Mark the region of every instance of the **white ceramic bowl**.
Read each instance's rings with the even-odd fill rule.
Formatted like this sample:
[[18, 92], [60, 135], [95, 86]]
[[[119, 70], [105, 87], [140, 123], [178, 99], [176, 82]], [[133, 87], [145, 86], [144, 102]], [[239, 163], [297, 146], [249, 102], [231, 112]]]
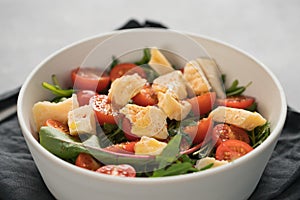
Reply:
[[[247, 199], [254, 190], [270, 157], [284, 124], [287, 107], [284, 92], [278, 81], [267, 67], [246, 53], [230, 45], [205, 37], [191, 34], [187, 34], [205, 48], [221, 67], [221, 71], [227, 75], [228, 83], [237, 78], [244, 84], [253, 81], [252, 85], [247, 90], [247, 94], [255, 96], [259, 104], [259, 112], [271, 122], [271, 134], [264, 143], [248, 154], [230, 164], [197, 173], [170, 177], [156, 178], [124, 178], [105, 175], [82, 169], [66, 162], [55, 156], [42, 147], [37, 140], [38, 136], [34, 129], [31, 109], [34, 103], [41, 100], [48, 100], [51, 94], [40, 86], [43, 81], [51, 81], [50, 74], [57, 74], [59, 80], [65, 80], [65, 86], [70, 84], [69, 73], [71, 69], [80, 65], [91, 50], [102, 41], [119, 32], [112, 32], [83, 40], [62, 49], [48, 57], [32, 72], [23, 85], [18, 100], [18, 117], [25, 139], [36, 164], [48, 188], [57, 199], [97, 199], [114, 200], [118, 199], [127, 200], [137, 199], [150, 200], [170, 199], [174, 200], [191, 199], [221, 199], [226, 200]], [[169, 30], [151, 29], [141, 29], [137, 31], [158, 34], [168, 34]], [[179, 45], [183, 42], [179, 40], [175, 42]]]

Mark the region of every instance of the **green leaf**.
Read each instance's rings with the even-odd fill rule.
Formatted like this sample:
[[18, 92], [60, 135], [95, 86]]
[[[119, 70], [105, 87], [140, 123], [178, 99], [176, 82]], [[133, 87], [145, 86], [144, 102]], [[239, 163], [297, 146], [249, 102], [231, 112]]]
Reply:
[[146, 64], [150, 61], [151, 57], [150, 49], [149, 48], [145, 48], [143, 51], [143, 55], [144, 54], [142, 58], [142, 59], [137, 62], [134, 63], [137, 65], [142, 65]]
[[45, 127], [41, 127], [39, 134], [40, 142], [41, 145], [49, 151], [54, 154], [61, 158], [66, 159], [72, 159], [76, 157], [80, 152], [89, 153], [86, 149], [82, 144], [78, 138], [73, 137], [62, 132], [52, 127], [51, 127], [43, 126]]
[[253, 130], [248, 133], [252, 144], [252, 147], [255, 148], [261, 144], [270, 134], [271, 130], [270, 129], [270, 123], [268, 122], [263, 125], [258, 127], [257, 127]]
[[104, 125], [98, 128], [101, 129], [98, 131], [99, 133], [101, 147], [106, 147], [113, 144], [117, 144], [119, 143], [126, 142], [127, 140], [125, 137], [124, 133], [121, 128], [120, 125], [104, 123]]
[[84, 141], [82, 142], [84, 146], [90, 147], [101, 148], [99, 138], [95, 135], [90, 135], [90, 137]]
[[163, 168], [173, 162], [178, 159], [179, 154], [180, 150], [180, 145], [182, 137], [182, 136], [180, 133], [172, 138], [164, 149], [161, 154], [156, 157], [156, 160], [159, 164], [159, 169], [162, 168]]
[[257, 107], [257, 103], [255, 102], [254, 101], [251, 105], [244, 109], [252, 112], [256, 111]]
[[61, 89], [60, 85], [55, 74], [54, 74], [50, 77], [52, 78], [52, 82], [55, 87], [59, 89]]
[[56, 87], [55, 85], [50, 84], [46, 82], [43, 82], [42, 85], [44, 88], [49, 90], [55, 95], [59, 97], [71, 97], [72, 95], [75, 91], [72, 89], [60, 89], [60, 87]]
[[198, 158], [203, 158], [211, 155], [214, 144], [212, 140], [211, 140], [202, 146], [201, 147], [199, 150], [195, 151], [192, 155], [194, 156], [198, 156]]
[[155, 70], [154, 70], [147, 64], [143, 64], [138, 67], [141, 67], [143, 69], [146, 74], [146, 78], [149, 83], [152, 83], [154, 80], [155, 79], [160, 76], [159, 75]]
[[227, 75], [223, 74], [221, 76], [222, 83], [225, 84], [226, 80], [226, 76]]
[[82, 143], [77, 137], [73, 137], [62, 132], [52, 127], [45, 126], [41, 128], [39, 134], [40, 140], [40, 144], [46, 149], [50, 152], [59, 157], [65, 160], [73, 160], [77, 157], [79, 153], [88, 153], [101, 162], [105, 164], [123, 164], [125, 163], [133, 166], [139, 172], [144, 172], [144, 170], [153, 170], [158, 165], [154, 156], [147, 156], [128, 154], [122, 154], [108, 151], [99, 147], [97, 144], [96, 136], [92, 136]]
[[214, 164], [215, 163], [211, 163], [207, 165], [200, 169], [200, 171], [206, 170], [211, 168]]
[[226, 88], [226, 93], [228, 93], [234, 91], [237, 87], [239, 82], [237, 81], [239, 80], [234, 80], [231, 85], [227, 90]]
[[176, 175], [185, 174], [190, 171], [194, 172], [198, 171], [198, 170], [194, 168], [192, 163], [188, 162], [182, 162], [184, 163], [179, 162], [171, 165], [166, 169], [163, 168], [155, 171], [154, 172], [152, 176], [153, 177], [173, 176]]
[[238, 80], [234, 80], [231, 85], [227, 90], [226, 88], [226, 96], [235, 96], [240, 95], [245, 91], [247, 87], [248, 87], [252, 84], [251, 80], [246, 86], [238, 86], [239, 82]]
[[119, 60], [114, 56], [112, 56], [112, 63], [110, 65], [108, 69], [109, 69], [109, 73], [118, 63], [119, 65]]

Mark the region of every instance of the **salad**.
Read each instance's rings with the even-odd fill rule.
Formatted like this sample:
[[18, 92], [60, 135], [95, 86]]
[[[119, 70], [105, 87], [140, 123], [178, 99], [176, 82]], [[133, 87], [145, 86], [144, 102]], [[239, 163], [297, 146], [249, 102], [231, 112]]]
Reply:
[[61, 88], [56, 76], [52, 75], [52, 84], [43, 81], [43, 87], [51, 92], [56, 96], [53, 100], [37, 102], [32, 109], [36, 128], [39, 133], [39, 142], [47, 150], [64, 160], [82, 168], [109, 175], [129, 177], [161, 177], [192, 173], [196, 173], [233, 162], [251, 151], [263, 142], [270, 134], [270, 124], [257, 110], [257, 104], [255, 97], [244, 95], [246, 89], [252, 82], [242, 87], [237, 78], [230, 86], [224, 89], [226, 78], [225, 74], [220, 77], [217, 64], [212, 58], [199, 58], [188, 62], [183, 66], [173, 66], [158, 48], [153, 47], [144, 49], [142, 58], [138, 61], [132, 62], [121, 62], [114, 57], [110, 67], [106, 70], [89, 67], [74, 68], [69, 74], [73, 84], [71, 88]]

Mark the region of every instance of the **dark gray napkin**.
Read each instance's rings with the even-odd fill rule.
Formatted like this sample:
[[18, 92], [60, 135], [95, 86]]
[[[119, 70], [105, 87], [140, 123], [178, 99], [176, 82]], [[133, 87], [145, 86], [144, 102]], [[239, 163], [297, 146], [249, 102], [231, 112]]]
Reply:
[[268, 163], [260, 181], [255, 191], [249, 200], [264, 199], [272, 199], [285, 200], [283, 199], [293, 200], [300, 199], [300, 113], [295, 112], [290, 108], [288, 108], [287, 118], [282, 132], [274, 151]]
[[[20, 200], [24, 199], [37, 200], [41, 199], [45, 200], [54, 198], [48, 190], [43, 181], [35, 165], [21, 132], [16, 114], [14, 114], [0, 123], [0, 199], [7, 200]], [[278, 199], [282, 200], [286, 199], [293, 200], [300, 199], [300, 114], [289, 108], [286, 122], [283, 130], [276, 147], [257, 187], [249, 200], [261, 200]], [[15, 104], [18, 93], [18, 88], [14, 91], [0, 95], [0, 112], [1, 109]], [[146, 21], [143, 25], [135, 20], [131, 20], [119, 29], [148, 27], [167, 28], [158, 22]], [[234, 192], [234, 187], [231, 192]]]

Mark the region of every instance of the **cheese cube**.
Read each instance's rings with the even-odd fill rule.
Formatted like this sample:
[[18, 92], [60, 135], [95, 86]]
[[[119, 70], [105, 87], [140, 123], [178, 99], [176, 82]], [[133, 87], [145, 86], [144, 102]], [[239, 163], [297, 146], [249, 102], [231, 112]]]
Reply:
[[163, 75], [168, 73], [174, 71], [173, 67], [172, 66], [162, 53], [156, 48], [151, 48], [150, 53], [151, 53], [151, 57], [149, 63], [148, 63], [152, 69], [154, 69], [159, 75]]
[[93, 110], [90, 105], [86, 105], [72, 110], [68, 113], [68, 122], [69, 130], [71, 135], [86, 134], [84, 133], [92, 134], [96, 134], [96, 124], [95, 115]]
[[74, 109], [79, 107], [76, 94], [74, 94], [69, 98], [63, 101], [64, 102], [55, 103], [47, 101], [39, 102], [35, 103], [32, 109], [34, 121], [36, 126], [37, 131], [39, 131], [41, 126], [44, 126], [47, 120], [49, 119], [56, 120], [65, 124], [67, 124], [68, 118], [68, 112]]
[[159, 108], [163, 110], [168, 117], [170, 119], [174, 119], [178, 121], [183, 120], [189, 113], [192, 107], [190, 103], [186, 101], [183, 100], [181, 101], [176, 100], [169, 92], [165, 93], [158, 92], [158, 104]]
[[150, 138], [146, 136], [143, 136], [140, 140], [140, 141], [135, 144], [134, 148], [135, 154], [142, 155], [151, 155], [155, 156], [160, 154], [167, 145], [167, 143], [163, 142], [161, 142], [153, 138]]
[[158, 108], [154, 106], [149, 106], [145, 107], [132, 104], [128, 104], [120, 110], [120, 113], [124, 114], [126, 118], [128, 118], [132, 125], [131, 130], [132, 134], [136, 135], [140, 137], [145, 136], [151, 137], [155, 137], [159, 139], [165, 139], [168, 137], [166, 117], [167, 119], [167, 117], [163, 111]]
[[178, 99], [183, 99], [187, 97], [187, 93], [186, 82], [182, 74], [179, 70], [177, 70], [172, 72], [161, 76], [155, 79], [152, 86], [155, 92], [156, 90], [157, 94], [159, 92], [165, 93], [167, 92], [171, 93]]
[[135, 74], [131, 75], [126, 75], [119, 78], [112, 82], [111, 87], [109, 91], [108, 96], [111, 100], [115, 108], [120, 108], [126, 105], [130, 99], [136, 95], [142, 88], [146, 83], [147, 81], [139, 76], [138, 74]]
[[187, 82], [190, 88], [193, 90], [195, 96], [196, 95], [200, 95], [203, 93], [205, 93], [211, 90], [211, 87], [204, 73], [197, 62], [195, 61], [189, 61], [184, 68], [184, 72], [183, 76], [184, 78]]
[[256, 112], [252, 112], [242, 109], [228, 107], [222, 106], [220, 106], [215, 109], [209, 114], [209, 117], [212, 117], [213, 120], [219, 122], [231, 124], [244, 129], [250, 131], [257, 127], [258, 126], [262, 126], [268, 121], [260, 115], [260, 114]]
[[220, 161], [215, 159], [216, 158], [210, 157], [207, 157], [203, 158], [197, 161], [196, 166], [195, 164], [195, 168], [199, 169], [199, 170], [207, 166], [212, 163], [213, 163], [212, 167], [210, 168], [213, 168], [224, 165], [229, 163], [229, 162], [224, 160]]

